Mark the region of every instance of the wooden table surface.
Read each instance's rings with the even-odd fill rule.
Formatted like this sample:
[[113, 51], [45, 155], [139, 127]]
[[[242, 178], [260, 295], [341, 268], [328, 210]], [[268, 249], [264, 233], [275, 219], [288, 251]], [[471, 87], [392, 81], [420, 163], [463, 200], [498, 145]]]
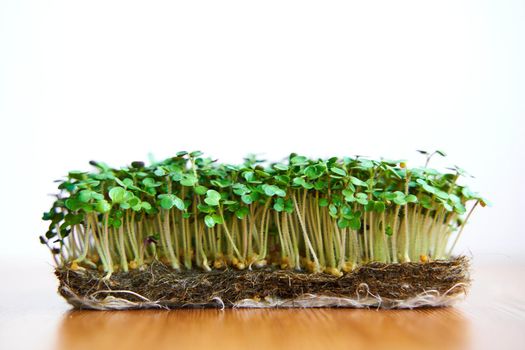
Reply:
[[473, 272], [474, 284], [470, 294], [455, 307], [432, 309], [408, 310], [297, 309], [263, 310], [258, 309], [222, 310], [131, 311], [110, 312], [90, 311], [70, 311], [68, 306], [55, 292], [56, 284], [51, 267], [44, 264], [36, 264], [10, 269], [4, 263], [1, 272], [5, 282], [0, 289], [0, 349], [57, 349], [61, 350], [150, 349], [229, 349], [326, 349], [373, 348], [396, 349], [525, 349], [525, 263], [507, 263], [475, 264]]

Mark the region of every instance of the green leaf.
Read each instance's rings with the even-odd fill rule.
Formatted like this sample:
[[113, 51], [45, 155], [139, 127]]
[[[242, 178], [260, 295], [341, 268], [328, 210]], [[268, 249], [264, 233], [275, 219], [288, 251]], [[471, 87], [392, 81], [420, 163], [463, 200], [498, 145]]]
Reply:
[[465, 198], [466, 196], [466, 199], [471, 199], [475, 197], [476, 195], [475, 193], [471, 191], [468, 187], [463, 187], [462, 189], [462, 193]]
[[293, 179], [293, 184], [301, 186], [306, 189], [309, 189], [313, 188], [313, 185], [309, 183], [306, 182], [304, 178], [298, 177], [297, 177]]
[[160, 186], [161, 184], [160, 182], [156, 182], [153, 178], [148, 177], [144, 179], [143, 178], [142, 182], [144, 185], [144, 186], [152, 188]]
[[247, 182], [256, 184], [257, 183], [262, 183], [256, 177], [255, 173], [252, 171], [248, 171], [243, 173], [243, 177], [245, 178]]
[[273, 164], [273, 168], [279, 170], [284, 171], [288, 171], [289, 167], [287, 165], [279, 163], [275, 163], [277, 164]]
[[183, 174], [182, 177], [181, 181], [180, 179], [180, 184], [187, 187], [191, 187], [195, 185], [197, 183], [197, 179], [194, 175], [190, 174]]
[[218, 224], [223, 224], [224, 222], [223, 218], [218, 214], [212, 214], [212, 217], [215, 223]]
[[370, 212], [368, 211], [373, 211], [375, 207], [375, 202], [372, 200], [370, 200], [365, 206], [365, 211]]
[[206, 215], [204, 219], [204, 221], [207, 227], [211, 228], [215, 226], [215, 221], [211, 215]]
[[285, 209], [285, 205], [284, 200], [283, 198], [280, 198], [276, 199], [274, 204], [273, 207], [277, 212], [281, 212]]
[[[351, 196], [345, 196], [344, 199], [346, 202], [351, 203], [356, 201], [356, 199], [353, 195]], [[366, 199], [365, 200], [366, 202]]]
[[385, 205], [385, 203], [379, 201], [375, 201], [377, 202], [374, 202], [374, 211], [380, 213], [384, 212], [386, 208]]
[[258, 175], [262, 177], [267, 178], [271, 176], [270, 174], [262, 170], [257, 169], [256, 168], [255, 173]]
[[354, 217], [349, 220], [349, 227], [353, 230], [359, 230], [361, 227], [361, 221], [358, 217]]
[[221, 197], [220, 193], [215, 190], [211, 189], [209, 190], [207, 190], [206, 195], [208, 198], [217, 199], [215, 200], [220, 200], [221, 198]]
[[241, 200], [246, 204], [250, 204], [254, 201], [251, 195], [249, 194], [245, 194], [241, 196]]
[[418, 201], [416, 196], [412, 194], [410, 194], [405, 197], [406, 202], [411, 203], [416, 203]]
[[120, 187], [114, 187], [110, 189], [108, 194], [113, 203], [120, 203], [124, 201], [124, 198], [126, 191], [124, 188]]
[[204, 154], [202, 153], [204, 152], [199, 151], [194, 151], [189, 154], [190, 156], [196, 158], [194, 157], [198, 157]]
[[317, 180], [314, 184], [314, 188], [319, 191], [320, 191], [324, 190], [327, 186], [327, 182], [322, 180]]
[[370, 169], [374, 167], [375, 166], [373, 161], [366, 159], [360, 159], [359, 162], [359, 166], [362, 168], [366, 169]]
[[449, 198], [449, 197], [448, 193], [438, 189], [436, 189], [435, 194], [437, 197], [441, 199], [445, 199], [445, 200]]
[[128, 188], [128, 187], [137, 189], [136, 185], [135, 187], [134, 185], [134, 181], [130, 178], [126, 178], [122, 180], [122, 183], [125, 185], [122, 187]]
[[294, 212], [294, 205], [292, 200], [288, 199], [289, 200], [285, 200], [284, 204], [285, 208], [284, 207], [285, 212], [290, 213], [290, 214]]
[[424, 185], [422, 186], [425, 191], [429, 193], [434, 194], [435, 194], [437, 190], [438, 191], [436, 188], [425, 183], [426, 184], [422, 184]]
[[90, 190], [83, 190], [78, 193], [78, 199], [82, 202], [86, 203], [90, 201], [92, 197], [92, 193], [94, 193]]
[[312, 180], [317, 178], [321, 176], [322, 175], [324, 171], [324, 167], [319, 165], [309, 165], [311, 166], [307, 166], [304, 170], [305, 175], [310, 179]]
[[286, 196], [286, 192], [283, 190], [279, 188], [277, 188], [275, 192], [276, 195], [280, 197], [284, 197]]
[[351, 207], [347, 205], [344, 205], [341, 209], [342, 216], [348, 219], [352, 217], [353, 217], [353, 215]]
[[218, 199], [206, 197], [204, 200], [205, 203], [211, 206], [217, 206], [219, 205], [219, 201]]
[[342, 218], [337, 221], [337, 223], [338, 227], [343, 229], [349, 227], [350, 225], [350, 220], [343, 218]]
[[337, 217], [338, 210], [336, 206], [334, 204], [330, 204], [329, 207], [329, 214], [333, 217]]
[[207, 191], [208, 189], [204, 186], [199, 185], [194, 188], [194, 192], [199, 195], [204, 195]]
[[385, 234], [389, 236], [392, 236], [393, 234], [393, 230], [391, 226], [389, 225], [387, 225], [385, 229]]
[[98, 201], [95, 206], [95, 210], [100, 213], [106, 213], [110, 211], [111, 210], [111, 206], [108, 201], [104, 200], [100, 200], [102, 201]]
[[168, 210], [172, 208], [173, 206], [173, 199], [168, 195], [162, 195], [160, 202], [160, 206], [164, 209]]
[[215, 211], [215, 209], [214, 208], [204, 204], [198, 204], [197, 207], [200, 212], [205, 213], [214, 213]]
[[367, 205], [368, 203], [367, 194], [366, 194], [362, 192], [355, 194], [356, 201], [360, 204], [363, 205]]
[[154, 172], [155, 175], [161, 177], [166, 175], [166, 171], [162, 168], [158, 167], [160, 168], [157, 168]]
[[186, 209], [184, 201], [180, 198], [175, 196], [173, 200], [173, 205], [178, 209], [182, 211]]
[[282, 185], [288, 185], [290, 181], [290, 177], [285, 175], [279, 175], [274, 177], [275, 182]]
[[265, 194], [270, 197], [274, 195], [275, 195], [276, 191], [278, 188], [275, 186], [265, 184], [265, 185], [262, 186], [262, 188]]
[[92, 192], [91, 195], [92, 198], [96, 200], [100, 200], [104, 199], [104, 195], [100, 194], [101, 193]]
[[221, 197], [220, 193], [214, 190], [211, 189], [206, 192], [206, 198], [204, 199], [205, 203], [211, 206], [218, 206], [220, 201]]
[[460, 202], [460, 198], [456, 195], [451, 193], [450, 195], [449, 193], [449, 199], [454, 203], [458, 203]]
[[466, 209], [464, 205], [458, 202], [459, 203], [455, 203], [454, 208], [455, 212], [461, 215], [465, 213], [466, 211]]
[[350, 189], [345, 189], [343, 190], [342, 191], [343, 196], [346, 196], [353, 197], [354, 193], [356, 192]]
[[398, 196], [394, 193], [390, 192], [385, 192], [383, 196], [384, 199], [388, 200], [392, 200]]
[[210, 181], [213, 186], [221, 188], [225, 188], [231, 186], [232, 183], [231, 182], [229, 179], [215, 179]]
[[336, 167], [333, 167], [329, 169], [331, 172], [337, 175], [339, 175], [343, 177], [347, 175], [346, 171], [344, 169]]
[[395, 198], [394, 198], [393, 202], [398, 205], [406, 205], [407, 203], [407, 199], [406, 201], [405, 197], [397, 197]]
[[423, 195], [419, 201], [424, 208], [428, 209], [432, 209], [432, 200], [429, 196], [425, 195], [424, 197]]
[[74, 211], [81, 209], [84, 205], [84, 203], [80, 201], [76, 198], [70, 198], [65, 201], [65, 205], [69, 210]]
[[235, 211], [235, 214], [237, 218], [242, 220], [245, 217], [249, 214], [249, 209], [246, 207], [241, 207]]
[[122, 226], [122, 221], [119, 219], [113, 219], [112, 221], [112, 225], [114, 228], [118, 228]]
[[351, 176], [350, 175], [350, 179], [351, 183], [357, 186], [367, 187], [368, 185], [367, 183], [355, 177]]
[[291, 158], [291, 162], [292, 164], [297, 166], [299, 165], [303, 165], [307, 164], [308, 159], [306, 157], [302, 156], [295, 156]]
[[324, 198], [320, 198], [319, 201], [319, 206], [321, 207], [325, 207], [329, 205], [329, 203], [328, 199]]
[[250, 193], [250, 189], [244, 184], [237, 183], [232, 186], [233, 190], [233, 192], [237, 195], [242, 196], [242, 195]]

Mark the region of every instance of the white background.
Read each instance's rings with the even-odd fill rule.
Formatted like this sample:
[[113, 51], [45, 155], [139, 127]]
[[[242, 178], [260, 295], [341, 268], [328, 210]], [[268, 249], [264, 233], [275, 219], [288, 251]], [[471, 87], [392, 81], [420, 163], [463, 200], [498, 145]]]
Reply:
[[517, 259], [525, 254], [523, 165], [525, 102], [525, 2], [521, 1], [275, 1], [73, 1], [46, 1], [0, 0], [0, 216], [0, 258], [50, 262], [49, 254], [36, 238], [46, 230], [40, 214], [48, 208], [56, 185], [52, 182], [72, 169], [88, 169], [89, 159], [103, 160], [115, 166], [146, 158], [149, 152], [162, 159], [180, 150], [201, 150], [224, 161], [240, 162], [246, 153], [259, 153], [276, 161], [293, 151], [312, 156], [353, 155], [408, 159], [412, 167], [424, 161], [414, 150], [443, 148], [450, 156], [433, 164], [441, 166], [457, 164], [477, 176], [468, 182], [492, 201], [494, 207], [477, 210], [457, 250], [481, 259]]

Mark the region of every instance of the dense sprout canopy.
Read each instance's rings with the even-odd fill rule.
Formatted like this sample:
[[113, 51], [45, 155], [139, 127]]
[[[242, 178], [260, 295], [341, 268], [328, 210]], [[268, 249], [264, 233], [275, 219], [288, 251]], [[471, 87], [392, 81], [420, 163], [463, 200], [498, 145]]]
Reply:
[[211, 260], [216, 268], [231, 265], [239, 268], [276, 261], [284, 268], [289, 267], [336, 271], [374, 260], [392, 262], [431, 258], [447, 258], [450, 252], [446, 251], [448, 239], [454, 233], [459, 234], [469, 213], [467, 208], [487, 202], [457, 181], [465, 172], [457, 167], [441, 172], [427, 166], [433, 154], [445, 155], [439, 151], [431, 153], [421, 151], [428, 159], [425, 167], [408, 168], [403, 161], [354, 157], [315, 159], [293, 153], [283, 162], [270, 163], [249, 155], [241, 165], [223, 164], [196, 151], [177, 153], [174, 157], [148, 165], [138, 161], [122, 168], [113, 168], [101, 162], [89, 162], [95, 168], [93, 172], [71, 171], [58, 185], [59, 193], [50, 210], [44, 213], [43, 219], [50, 222], [49, 229], [40, 240], [51, 248], [54, 255], [60, 255], [62, 264], [74, 262], [88, 266], [100, 266], [109, 273], [115, 268], [139, 267], [151, 259], [163, 259], [178, 270], [182, 260], [188, 269], [195, 265], [208, 270]]

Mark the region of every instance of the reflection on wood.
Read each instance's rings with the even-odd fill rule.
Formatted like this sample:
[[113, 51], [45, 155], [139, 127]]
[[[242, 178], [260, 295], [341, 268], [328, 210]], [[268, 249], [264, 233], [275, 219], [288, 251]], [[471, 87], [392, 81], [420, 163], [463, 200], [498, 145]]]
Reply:
[[292, 309], [260, 310], [256, 309], [220, 310], [203, 309], [164, 311], [127, 311], [113, 312], [71, 311], [64, 316], [59, 331], [58, 348], [62, 350], [149, 349], [229, 349], [271, 349], [278, 348], [299, 349], [337, 349], [360, 348], [411, 349], [453, 349], [470, 347], [470, 322], [455, 308], [378, 311], [374, 310], [330, 309]]

